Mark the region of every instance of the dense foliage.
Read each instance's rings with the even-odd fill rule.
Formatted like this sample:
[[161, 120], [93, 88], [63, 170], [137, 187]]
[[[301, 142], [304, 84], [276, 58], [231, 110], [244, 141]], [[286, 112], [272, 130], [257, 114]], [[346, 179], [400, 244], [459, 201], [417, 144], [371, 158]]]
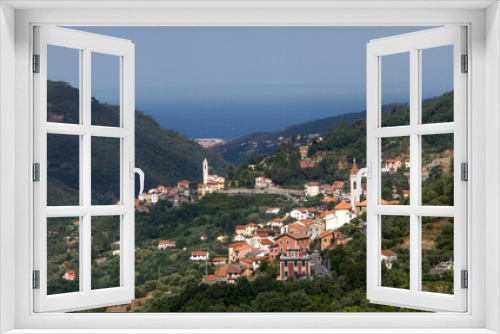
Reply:
[[292, 202], [277, 195], [231, 196], [221, 194], [213, 194], [204, 197], [195, 204], [185, 204], [180, 207], [169, 208], [169, 202], [161, 201], [156, 205], [152, 206], [150, 212], [136, 212], [136, 244], [143, 246], [151, 245], [151, 239], [160, 238], [168, 238], [176, 240], [178, 248], [197, 247], [202, 244], [199, 235], [202, 233], [212, 240], [223, 234], [233, 235], [236, 225], [245, 225], [251, 223], [266, 223], [277, 215], [266, 214], [265, 210], [269, 207], [279, 207], [282, 211], [290, 211], [293, 206]]

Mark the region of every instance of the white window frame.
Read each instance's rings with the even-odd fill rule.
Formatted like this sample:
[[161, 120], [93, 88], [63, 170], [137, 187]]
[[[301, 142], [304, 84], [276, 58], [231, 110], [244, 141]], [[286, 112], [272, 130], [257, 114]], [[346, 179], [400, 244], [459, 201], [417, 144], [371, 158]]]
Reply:
[[[34, 94], [34, 162], [39, 164], [39, 181], [33, 184], [34, 216], [33, 222], [34, 232], [34, 270], [39, 270], [39, 289], [34, 290], [34, 312], [68, 311], [128, 303], [134, 298], [135, 236], [134, 174], [132, 170], [134, 165], [135, 155], [134, 44], [127, 40], [115, 38], [58, 27], [34, 26], [34, 54], [39, 55], [39, 73], [33, 74]], [[70, 293], [47, 295], [47, 219], [59, 217], [79, 217], [79, 291]], [[48, 45], [70, 48], [78, 52], [80, 61], [78, 70], [80, 86], [79, 120], [78, 124], [55, 123], [47, 121], [47, 107]], [[71, 206], [47, 206], [47, 134], [70, 135], [79, 136], [79, 168], [80, 174], [79, 205]], [[116, 287], [96, 290], [91, 290], [91, 220], [93, 216], [118, 216], [120, 221], [119, 225], [120, 243], [120, 285]], [[119, 63], [120, 72], [119, 76], [120, 108], [119, 125], [115, 127], [93, 125], [91, 118], [91, 94], [92, 52], [116, 56]], [[119, 139], [120, 188], [119, 205], [92, 205], [91, 190], [91, 138], [106, 138]]]
[[[0, 146], [0, 213], [1, 217], [0, 280], [0, 330], [5, 331], [16, 329], [16, 333], [52, 332], [76, 333], [75, 327], [90, 333], [101, 333], [126, 329], [128, 333], [144, 333], [147, 328], [173, 333], [185, 327], [193, 333], [222, 332], [241, 332], [242, 327], [261, 333], [274, 332], [324, 332], [379, 333], [414, 333], [417, 328], [423, 333], [491, 333], [500, 331], [500, 289], [499, 278], [500, 230], [497, 223], [500, 218], [500, 176], [493, 172], [486, 183], [486, 163], [496, 166], [500, 163], [499, 99], [500, 83], [500, 13], [497, 1], [443, 1], [423, 2], [413, 1], [387, 2], [383, 1], [359, 2], [340, 1], [254, 2], [236, 1], [225, 3], [214, 1], [200, 3], [112, 1], [47, 2], [11, 1], [0, 3], [0, 95], [1, 99]], [[28, 208], [32, 207], [28, 194], [32, 193], [31, 173], [32, 137], [31, 77], [29, 72], [33, 24], [55, 24], [66, 25], [247, 25], [251, 26], [268, 25], [421, 25], [464, 24], [469, 27], [469, 43], [470, 68], [468, 101], [470, 113], [468, 123], [470, 163], [469, 204], [468, 213], [472, 228], [468, 231], [472, 239], [468, 246], [470, 278], [468, 293], [469, 307], [468, 313], [404, 314], [358, 314], [114, 314], [33, 314], [31, 276], [32, 262], [25, 260], [30, 258], [32, 212]], [[16, 142], [13, 146], [9, 136], [14, 136]], [[484, 212], [488, 205], [488, 221]]]
[[[470, 72], [461, 74], [461, 56], [467, 54], [466, 27], [458, 26], [442, 27], [370, 41], [367, 47], [367, 162], [371, 169], [371, 176], [367, 180], [369, 192], [367, 211], [367, 298], [373, 303], [429, 310], [464, 312], [467, 308], [466, 302], [467, 290], [461, 288], [461, 270], [467, 270], [467, 233], [467, 182], [461, 181], [460, 163], [467, 163], [467, 133], [466, 129], [467, 93], [467, 77]], [[454, 217], [454, 295], [426, 292], [421, 289], [422, 275], [421, 220], [423, 216], [432, 217]], [[454, 93], [454, 122], [425, 124], [422, 121], [422, 78], [421, 71], [423, 50], [447, 45], [453, 46], [453, 71]], [[454, 162], [454, 206], [427, 206], [421, 204], [422, 176], [422, 135], [453, 134]], [[382, 217], [391, 215], [410, 217], [410, 289], [402, 289], [383, 287], [381, 283], [381, 234]], [[382, 84], [381, 77], [383, 71], [382, 60], [384, 56], [404, 53], [409, 54], [410, 93], [409, 114], [409, 125], [382, 127]], [[411, 193], [409, 205], [381, 205], [381, 184], [382, 138], [403, 137], [410, 139], [410, 159], [413, 163], [413, 167], [410, 171], [410, 189]]]

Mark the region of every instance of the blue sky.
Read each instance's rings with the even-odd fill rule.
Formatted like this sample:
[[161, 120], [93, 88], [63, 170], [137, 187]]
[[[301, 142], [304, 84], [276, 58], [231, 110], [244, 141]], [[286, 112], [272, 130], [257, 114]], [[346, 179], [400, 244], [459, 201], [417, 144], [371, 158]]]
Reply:
[[[421, 30], [428, 27], [72, 27], [75, 29], [128, 39], [136, 44], [136, 107], [151, 114], [163, 125], [196, 137], [212, 135], [201, 126], [189, 133], [187, 124], [199, 118], [199, 123], [217, 126], [217, 122], [210, 123], [211, 115], [224, 118], [224, 132], [231, 128], [235, 136], [257, 130], [274, 130], [305, 120], [365, 109], [366, 79], [366, 44], [373, 39]], [[450, 62], [451, 46], [426, 52], [423, 59], [424, 97], [438, 95], [452, 89], [453, 75]], [[383, 58], [383, 103], [407, 102], [409, 69], [404, 54]], [[115, 56], [93, 56], [92, 94], [102, 102], [117, 103], [118, 62]], [[49, 79], [69, 81], [74, 87], [78, 85], [77, 53], [49, 52]], [[273, 110], [277, 117], [268, 128], [257, 119], [263, 115], [271, 116]], [[248, 113], [259, 116], [248, 118]], [[215, 128], [212, 136], [218, 136]]]

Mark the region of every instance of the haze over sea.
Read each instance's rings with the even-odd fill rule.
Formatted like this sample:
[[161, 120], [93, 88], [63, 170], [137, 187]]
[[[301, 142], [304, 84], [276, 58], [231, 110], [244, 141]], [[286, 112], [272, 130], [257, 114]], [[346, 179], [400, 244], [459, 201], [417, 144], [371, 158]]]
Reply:
[[210, 138], [233, 139], [255, 132], [272, 131], [283, 129], [291, 125], [317, 119], [329, 117], [348, 112], [357, 112], [365, 109], [365, 99], [361, 97], [357, 99], [350, 98], [336, 98], [258, 99], [195, 101], [197, 100], [154, 102], [137, 102], [136, 108], [149, 114], [164, 127], [174, 130], [191, 138]]

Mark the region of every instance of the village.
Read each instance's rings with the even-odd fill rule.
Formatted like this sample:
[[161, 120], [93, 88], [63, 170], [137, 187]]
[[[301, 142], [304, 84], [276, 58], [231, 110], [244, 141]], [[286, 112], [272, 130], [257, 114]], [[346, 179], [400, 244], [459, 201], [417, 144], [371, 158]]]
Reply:
[[[366, 234], [366, 222], [367, 192], [365, 184], [357, 185], [357, 174], [359, 169], [354, 159], [349, 174], [349, 192], [342, 181], [335, 181], [330, 185], [317, 182], [309, 182], [304, 185], [304, 190], [294, 195], [298, 203], [303, 203], [312, 198], [319, 198], [318, 205], [308, 207], [297, 205], [286, 213], [277, 207], [269, 207], [264, 211], [269, 221], [236, 226], [231, 235], [221, 234], [212, 241], [227, 247], [227, 257], [211, 253], [210, 249], [190, 250], [190, 261], [207, 263], [213, 268], [213, 274], [205, 273], [203, 282], [210, 285], [219, 282], [235, 283], [240, 276], [255, 277], [262, 262], [273, 263], [279, 268], [278, 281], [311, 279], [315, 276], [330, 276], [328, 259], [323, 259], [324, 252], [340, 247], [344, 247], [352, 239], [340, 231], [342, 227], [356, 219], [359, 231]], [[159, 186], [139, 195], [135, 202], [136, 210], [146, 210], [160, 201], [170, 201], [174, 207], [187, 203], [194, 203], [206, 196], [226, 191], [226, 181], [224, 177], [208, 173], [210, 169], [207, 159], [202, 162], [203, 183], [183, 180], [175, 187]], [[410, 160], [388, 159], [382, 163], [381, 173], [391, 174], [403, 169], [405, 176], [409, 174]], [[398, 254], [390, 249], [381, 249], [381, 262], [387, 269], [391, 269], [393, 262], [398, 261]], [[179, 249], [175, 240], [160, 239], [155, 249], [159, 251], [187, 251], [187, 247]], [[279, 189], [269, 177], [259, 176], [255, 178], [255, 189]], [[409, 196], [410, 192], [406, 189], [399, 193], [393, 188], [392, 201], [381, 200], [381, 205], [398, 205], [401, 199]], [[450, 270], [453, 266], [453, 259], [440, 263], [430, 270], [431, 274], [441, 273]], [[67, 270], [62, 279], [73, 282], [77, 274], [72, 270]], [[67, 246], [71, 248], [78, 244], [78, 237], [72, 235], [66, 239]], [[119, 240], [109, 255], [120, 256]], [[206, 244], [210, 241], [205, 233], [201, 233], [198, 238]], [[77, 220], [73, 225], [78, 226]]]
[[[263, 261], [276, 263], [279, 267], [278, 280], [299, 279], [311, 279], [315, 276], [329, 275], [328, 263], [320, 257], [323, 251], [345, 246], [350, 238], [338, 230], [356, 218], [361, 219], [366, 209], [366, 190], [365, 184], [358, 188], [357, 181], [358, 167], [354, 159], [350, 171], [350, 191], [346, 192], [344, 181], [335, 181], [332, 185], [309, 182], [304, 185], [304, 191], [296, 197], [302, 201], [314, 197], [322, 197], [316, 207], [297, 207], [288, 212], [280, 212], [280, 208], [268, 207], [265, 213], [271, 217], [267, 223], [237, 225], [232, 235], [221, 234], [216, 241], [227, 246], [227, 256], [213, 256], [209, 249], [192, 251], [190, 261], [203, 261], [211, 264], [215, 270], [213, 274], [204, 275], [203, 282], [210, 284], [223, 281], [234, 284], [240, 276], [254, 276]], [[225, 179], [221, 176], [209, 174], [208, 160], [204, 159], [203, 164], [203, 182], [192, 187], [193, 182], [180, 181], [177, 187], [171, 188], [160, 186], [140, 195], [135, 206], [152, 205], [161, 200], [169, 200], [176, 205], [225, 190]], [[400, 168], [409, 169], [409, 159], [404, 162], [393, 159], [387, 161], [383, 173], [394, 173]], [[397, 254], [390, 250], [381, 250], [381, 258], [388, 270], [398, 258]], [[272, 179], [259, 175], [255, 180], [255, 188], [264, 189], [276, 188]], [[175, 240], [160, 240], [157, 246], [158, 250], [174, 250], [177, 246]], [[394, 200], [388, 201], [382, 200], [382, 204], [393, 205], [399, 204], [398, 195], [394, 190]], [[362, 219], [359, 227], [362, 232], [366, 232], [366, 223]], [[206, 234], [200, 234], [200, 240], [207, 240]], [[404, 196], [409, 196], [409, 191], [403, 190]]]

